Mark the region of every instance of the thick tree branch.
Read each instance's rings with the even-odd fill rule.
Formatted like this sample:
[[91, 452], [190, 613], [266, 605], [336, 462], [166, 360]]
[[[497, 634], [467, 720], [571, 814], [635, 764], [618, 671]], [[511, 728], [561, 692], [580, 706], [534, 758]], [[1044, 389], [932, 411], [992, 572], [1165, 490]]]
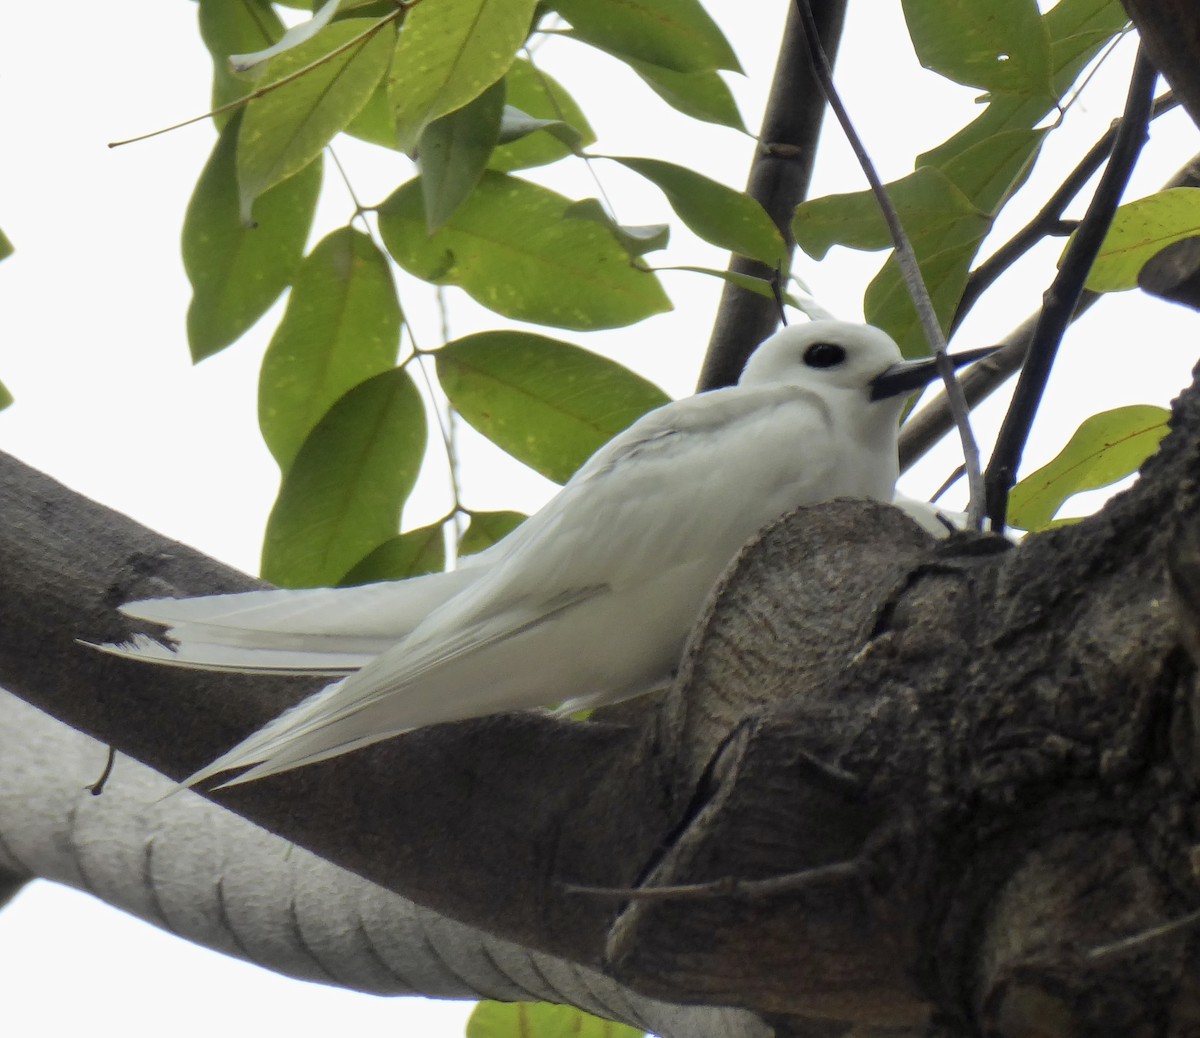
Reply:
[[1200, 10], [1193, 0], [1123, 0], [1125, 9], [1135, 24], [1150, 57], [1179, 97], [1195, 123], [1200, 127], [1200, 65], [1195, 58], [1200, 52]]
[[[0, 871], [42, 877], [82, 889], [177, 935], [286, 975], [375, 994], [563, 1002], [673, 1038], [766, 1038], [766, 1028], [746, 1013], [669, 1005], [644, 998], [593, 971], [529, 950], [449, 920], [324, 861], [191, 793], [162, 799], [172, 786], [165, 777], [120, 755], [105, 795], [93, 798], [86, 790], [106, 756], [106, 747], [4, 692], [0, 694]], [[129, 994], [134, 997], [139, 978], [129, 975]]]
[[[796, 206], [802, 201], [810, 181], [825, 103], [812, 71], [802, 26], [794, 6], [789, 3], [786, 27], [746, 191], [761, 203], [792, 247], [791, 222]], [[698, 387], [699, 391], [735, 384], [753, 349], [776, 329], [780, 317], [776, 304], [727, 282], [724, 288]], [[812, 7], [822, 44], [832, 62], [836, 54], [845, 18], [846, 0], [814, 0]], [[778, 274], [758, 262], [734, 256], [729, 269], [769, 280]]]
[[[1010, 1008], [1058, 991], [1065, 970], [1070, 1014], [1103, 989], [1142, 1006], [1165, 1006], [1196, 977], [1181, 939], [1147, 943], [1137, 963], [1081, 959], [1077, 948], [1103, 946], [1165, 923], [1200, 904], [1189, 854], [1200, 826], [1187, 812], [1200, 772], [1192, 704], [1191, 606], [1172, 608], [1164, 560], [1174, 558], [1175, 601], [1200, 601], [1187, 560], [1200, 518], [1200, 394], [1193, 390], [1178, 402], [1171, 433], [1139, 484], [1095, 518], [1011, 548], [1000, 539], [963, 537], [938, 545], [886, 506], [839, 501], [783, 519], [744, 553], [718, 590], [673, 691], [642, 730], [514, 714], [417, 732], [357, 755], [234, 791], [228, 806], [329, 858], [436, 909], [531, 947], [611, 972], [635, 990], [666, 1001], [740, 1005], [787, 1022], [787, 1032], [816, 1034], [804, 1021], [836, 1019], [868, 1027], [916, 1027], [932, 1007], [999, 1035]], [[282, 704], [267, 682], [189, 681], [170, 671], [112, 661], [72, 645], [74, 635], [118, 636], [112, 605], [131, 595], [249, 583], [9, 463], [0, 482], [0, 677], [22, 694], [179, 774]], [[817, 869], [821, 884], [770, 883], [776, 895], [620, 903], [565, 889], [769, 879]], [[1096, 856], [1096, 839], [1115, 854], [1103, 875], [1144, 877], [1109, 889], [1121, 908], [1105, 915], [1096, 885], [1065, 882]]]

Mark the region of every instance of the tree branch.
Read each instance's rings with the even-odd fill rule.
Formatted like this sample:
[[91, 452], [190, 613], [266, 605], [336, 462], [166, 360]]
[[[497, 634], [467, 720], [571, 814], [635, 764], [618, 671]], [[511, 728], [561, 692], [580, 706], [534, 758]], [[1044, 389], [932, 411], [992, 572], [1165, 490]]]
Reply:
[[[1000, 350], [989, 358], [972, 366], [959, 377], [969, 404], [973, 407], [1001, 386], [1022, 364], [1041, 314], [1038, 310], [1000, 342]], [[899, 442], [900, 470], [907, 470], [953, 428], [953, 421], [945, 396], [941, 394], [907, 420], [901, 430]], [[1163, 188], [1200, 186], [1200, 155], [1197, 155], [1173, 175]], [[1101, 296], [1084, 289], [1072, 317], [1072, 321], [1082, 316]]]
[[1147, 130], [1157, 72], [1143, 52], [1139, 49], [1123, 116], [1109, 163], [1077, 231], [1065, 252], [1059, 272], [1049, 290], [1013, 399], [998, 436], [997, 444], [987, 471], [987, 514], [995, 531], [1004, 530], [1008, 496], [1061, 339], [1073, 315], [1093, 261], [1105, 237], [1136, 160], [1148, 136]]
[[[951, 324], [952, 335], [985, 290], [1017, 260], [1046, 236], [1063, 232], [1063, 213], [1066, 207], [1111, 154], [1117, 138], [1120, 121], [1117, 121], [1093, 146], [1050, 197], [1039, 212], [1018, 232], [971, 272]], [[1151, 113], [1151, 120], [1177, 107], [1180, 101], [1169, 92], [1155, 100]]]
[[1195, 58], [1200, 52], [1200, 12], [1193, 0], [1123, 0], [1124, 7], [1136, 26], [1148, 55], [1180, 98], [1193, 121], [1200, 127], [1200, 66]]
[[[749, 175], [746, 192], [762, 204], [792, 248], [791, 222], [796, 206], [803, 200], [810, 180], [825, 104], [812, 72], [802, 27], [795, 7], [789, 4], [786, 26], [772, 86], [759, 137], [760, 142]], [[702, 391], [734, 384], [755, 347], [777, 328], [779, 317], [776, 303], [726, 282], [697, 389]], [[823, 46], [832, 59], [837, 50], [845, 18], [846, 0], [814, 0], [812, 7]], [[779, 275], [758, 262], [734, 256], [729, 269], [769, 280]]]

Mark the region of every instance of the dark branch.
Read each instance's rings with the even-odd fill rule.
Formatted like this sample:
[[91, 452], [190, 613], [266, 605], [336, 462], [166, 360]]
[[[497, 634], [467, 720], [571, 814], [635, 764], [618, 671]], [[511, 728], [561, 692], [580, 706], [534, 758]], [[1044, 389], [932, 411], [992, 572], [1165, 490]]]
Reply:
[[[1003, 338], [998, 353], [973, 366], [960, 376], [960, 382], [972, 408], [992, 393], [1020, 368], [1040, 317], [1040, 310]], [[901, 431], [899, 446], [901, 471], [907, 470], [953, 428], [952, 417], [944, 393], [936, 398], [906, 421]], [[1200, 156], [1196, 156], [1173, 175], [1164, 188], [1200, 186]], [[1101, 296], [1086, 290], [1081, 295], [1072, 319], [1076, 319], [1089, 309]]]
[[1157, 72], [1143, 52], [1139, 51], [1124, 113], [1111, 158], [1081, 225], [1067, 249], [1058, 274], [1046, 295], [1046, 301], [1013, 400], [998, 437], [997, 445], [987, 472], [987, 513], [994, 530], [1004, 530], [1008, 496], [1062, 336], [1077, 306], [1091, 265], [1102, 243], [1145, 140]]
[[1195, 123], [1200, 127], [1200, 60], [1200, 9], [1194, 0], [1123, 0], [1125, 9], [1136, 25], [1147, 53], [1179, 97]]
[[[764, 206], [791, 248], [791, 223], [795, 207], [803, 200], [810, 180], [825, 103], [813, 77], [803, 33], [796, 11], [791, 5], [755, 157], [748, 179], [747, 192]], [[736, 383], [749, 355], [778, 326], [779, 314], [774, 302], [730, 284], [725, 285], [697, 389], [703, 391]], [[813, 9], [824, 49], [835, 56], [845, 18], [846, 0], [814, 0]], [[761, 263], [734, 256], [729, 269], [769, 280], [778, 275]]]
[[[1015, 262], [1045, 236], [1070, 234], [1076, 228], [1063, 222], [1063, 213], [1066, 207], [1111, 154], [1117, 138], [1120, 122], [1118, 120], [1093, 146], [1035, 216], [1019, 231], [972, 271], [951, 323], [951, 335], [955, 331], [986, 289]], [[1177, 107], [1180, 101], [1169, 92], [1155, 100], [1151, 115], [1153, 119]]]

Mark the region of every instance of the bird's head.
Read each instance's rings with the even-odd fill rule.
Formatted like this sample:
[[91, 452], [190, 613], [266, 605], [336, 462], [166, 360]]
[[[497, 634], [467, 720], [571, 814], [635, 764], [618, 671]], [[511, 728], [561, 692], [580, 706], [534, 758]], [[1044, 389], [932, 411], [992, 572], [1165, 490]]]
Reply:
[[[838, 390], [862, 393], [864, 401], [894, 400], [897, 404], [935, 378], [937, 374], [934, 359], [903, 360], [898, 346], [887, 333], [873, 326], [833, 320], [818, 320], [785, 328], [762, 342], [748, 361], [739, 383], [744, 386], [786, 384], [801, 386], [818, 392]], [[991, 348], [962, 352], [950, 358], [957, 367], [992, 353]]]

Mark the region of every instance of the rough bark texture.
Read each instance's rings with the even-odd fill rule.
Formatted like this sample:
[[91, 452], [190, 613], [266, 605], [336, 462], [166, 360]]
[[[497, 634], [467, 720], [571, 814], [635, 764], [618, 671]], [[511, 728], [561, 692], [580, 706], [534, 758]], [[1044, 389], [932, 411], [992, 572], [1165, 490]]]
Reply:
[[1200, 9], [1193, 0], [1123, 0], [1124, 7], [1135, 24], [1151, 58], [1183, 102], [1194, 122], [1200, 125], [1200, 67], [1195, 59], [1200, 52]]
[[[936, 544], [889, 507], [840, 501], [782, 519], [747, 549], [718, 590], [673, 691], [641, 727], [512, 715], [421, 731], [359, 754], [216, 796], [230, 808], [339, 864], [461, 921], [612, 974], [632, 988], [668, 1001], [746, 1006], [791, 1034], [844, 1034], [849, 1027], [924, 1029], [929, 1019], [945, 1034], [1027, 1035], [1030, 1021], [1060, 1034], [1193, 1034], [1194, 942], [1187, 927], [1122, 945], [1195, 909], [1196, 667], [1200, 493], [1200, 393], [1190, 391], [1176, 407], [1173, 431], [1137, 486], [1092, 519], [1011, 548], [1000, 540], [962, 536]], [[182, 674], [100, 658], [72, 640], [122, 634], [111, 607], [129, 596], [250, 584], [9, 462], [1, 475], [0, 679], [30, 701], [174, 775], [181, 775], [297, 695], [293, 685]], [[654, 886], [709, 883], [697, 893], [645, 900], [578, 892], [570, 886]]]

